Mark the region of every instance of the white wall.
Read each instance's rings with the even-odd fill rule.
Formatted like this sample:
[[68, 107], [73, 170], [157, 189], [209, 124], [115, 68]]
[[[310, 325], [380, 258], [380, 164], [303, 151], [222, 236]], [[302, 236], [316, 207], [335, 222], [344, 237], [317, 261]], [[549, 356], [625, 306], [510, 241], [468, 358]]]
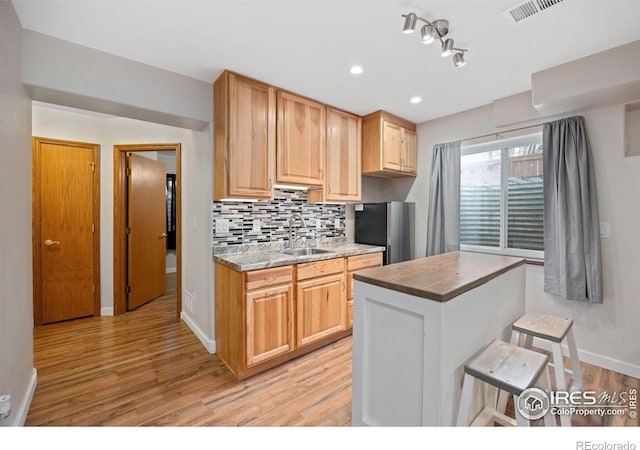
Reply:
[[[623, 144], [624, 128], [624, 105], [615, 105], [579, 111], [564, 116], [579, 114], [584, 116], [593, 154], [601, 222], [610, 223], [610, 238], [602, 241], [604, 289], [604, 304], [593, 305], [563, 300], [543, 292], [543, 267], [527, 266], [527, 285], [526, 294], [527, 308], [570, 315], [574, 318], [576, 338], [584, 361], [640, 378], [640, 348], [637, 329], [640, 306], [637, 293], [637, 278], [640, 264], [640, 157], [625, 157]], [[383, 200], [404, 200], [416, 202], [416, 256], [425, 256], [430, 165], [434, 144], [501, 131], [493, 128], [493, 109], [491, 104], [478, 108], [424, 123], [418, 126], [418, 177], [414, 180], [383, 181], [387, 186], [377, 191], [384, 196]], [[550, 120], [539, 118], [535, 122], [521, 123], [513, 128]], [[531, 96], [521, 95], [519, 101], [526, 101]], [[526, 109], [526, 105], [514, 106], [518, 110]], [[519, 133], [511, 133], [506, 136], [514, 136]]]
[[182, 280], [183, 288], [196, 296], [196, 303], [193, 311], [183, 310], [183, 317], [209, 350], [214, 347], [213, 306], [213, 265], [210, 246], [211, 239], [210, 212], [212, 185], [212, 167], [211, 130], [197, 131], [163, 125], [40, 103], [33, 103], [33, 135], [57, 139], [82, 141], [100, 144], [100, 217], [101, 310], [103, 315], [113, 314], [113, 146], [119, 144], [162, 143], [182, 143]]
[[212, 87], [209, 83], [70, 42], [29, 30], [23, 30], [23, 82], [28, 86], [34, 100], [57, 104], [174, 126], [198, 130], [204, 130], [212, 120]]
[[35, 387], [36, 377], [33, 365], [33, 340], [31, 210], [31, 101], [21, 83], [21, 27], [11, 2], [0, 2], [0, 134], [2, 141], [0, 148], [0, 212], [0, 333], [0, 395], [8, 394], [12, 396], [12, 414], [0, 422], [0, 426], [20, 425], [24, 423]]

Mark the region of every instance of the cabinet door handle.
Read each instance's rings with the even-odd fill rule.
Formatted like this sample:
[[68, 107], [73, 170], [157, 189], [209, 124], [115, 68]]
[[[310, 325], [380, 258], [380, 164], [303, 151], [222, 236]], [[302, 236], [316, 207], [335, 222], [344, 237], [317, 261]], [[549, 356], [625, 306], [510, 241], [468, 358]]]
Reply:
[[274, 290], [270, 291], [265, 291], [264, 296], [265, 297], [274, 295], [278, 292]]
[[320, 173], [320, 179], [323, 180], [324, 178], [324, 170], [321, 168], [319, 169]]
[[368, 259], [362, 262], [364, 265], [368, 265], [370, 264], [370, 260]]
[[277, 277], [277, 275], [268, 275], [270, 276], [265, 276], [264, 279], [266, 281], [274, 281]]
[[271, 191], [273, 186], [272, 184], [272, 180], [270, 178], [268, 181], [268, 191]]
[[346, 288], [346, 284], [344, 280], [341, 280], [342, 287], [342, 291], [345, 292]]

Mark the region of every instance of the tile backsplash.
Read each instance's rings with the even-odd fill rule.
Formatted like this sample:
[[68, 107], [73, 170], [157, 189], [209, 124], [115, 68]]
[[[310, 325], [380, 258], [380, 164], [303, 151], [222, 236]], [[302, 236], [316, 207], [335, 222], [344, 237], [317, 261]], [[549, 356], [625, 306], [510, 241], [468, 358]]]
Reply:
[[[269, 242], [287, 242], [289, 237], [289, 219], [292, 213], [300, 213], [305, 220], [306, 228], [302, 228], [300, 220], [296, 218], [293, 222], [293, 239], [315, 237], [319, 239], [345, 236], [345, 204], [323, 204], [307, 203], [307, 191], [275, 189], [274, 201], [264, 202], [213, 202], [212, 207], [213, 247], [221, 246], [262, 243]], [[336, 228], [336, 218], [339, 226]]]

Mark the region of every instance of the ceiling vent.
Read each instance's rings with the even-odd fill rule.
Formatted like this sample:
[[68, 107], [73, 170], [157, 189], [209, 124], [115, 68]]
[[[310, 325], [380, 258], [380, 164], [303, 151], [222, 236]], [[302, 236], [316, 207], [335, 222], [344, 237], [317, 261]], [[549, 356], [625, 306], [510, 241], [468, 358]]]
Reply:
[[508, 19], [514, 23], [516, 23], [528, 18], [562, 2], [564, 0], [526, 0], [502, 12]]

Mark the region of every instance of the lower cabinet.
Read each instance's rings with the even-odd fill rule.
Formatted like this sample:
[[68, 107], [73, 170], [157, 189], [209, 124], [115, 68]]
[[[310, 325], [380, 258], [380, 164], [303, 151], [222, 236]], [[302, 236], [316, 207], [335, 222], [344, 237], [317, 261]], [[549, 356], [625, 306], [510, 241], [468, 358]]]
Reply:
[[358, 270], [369, 268], [382, 266], [382, 252], [352, 256], [346, 258], [347, 284], [348, 288], [347, 297], [347, 323], [349, 328], [352, 328], [353, 324], [353, 273]]
[[261, 290], [246, 292], [246, 338], [247, 346], [246, 350], [247, 368], [271, 358], [294, 350], [293, 309], [294, 305], [293, 298], [293, 286], [292, 283], [265, 288]]
[[292, 359], [350, 334], [352, 325], [352, 301], [347, 301], [352, 295], [351, 274], [356, 270], [382, 264], [381, 253], [343, 258], [337, 258], [301, 264], [241, 272], [216, 262], [215, 289], [215, 328], [217, 355], [228, 367], [237, 379], [243, 379]]
[[345, 265], [344, 258], [336, 259], [298, 265], [298, 274], [296, 286], [297, 321], [297, 337], [296, 342], [298, 346], [303, 346], [325, 338], [347, 329], [347, 323]]

